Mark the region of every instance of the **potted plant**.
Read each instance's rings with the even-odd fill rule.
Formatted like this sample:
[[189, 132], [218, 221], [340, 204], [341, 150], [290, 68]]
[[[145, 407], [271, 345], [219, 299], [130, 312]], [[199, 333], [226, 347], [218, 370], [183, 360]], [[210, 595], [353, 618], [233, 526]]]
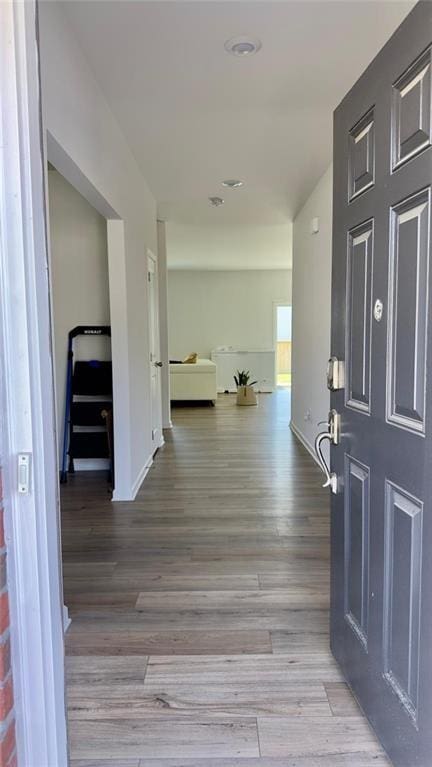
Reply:
[[250, 381], [250, 375], [249, 371], [237, 371], [237, 374], [233, 376], [237, 387], [237, 405], [246, 406], [253, 405], [257, 405], [257, 399], [253, 387], [258, 381]]

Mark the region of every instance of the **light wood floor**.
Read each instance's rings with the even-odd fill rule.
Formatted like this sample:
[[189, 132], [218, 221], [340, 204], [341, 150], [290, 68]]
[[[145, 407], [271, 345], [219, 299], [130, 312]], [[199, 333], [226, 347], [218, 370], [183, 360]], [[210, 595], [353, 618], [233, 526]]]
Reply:
[[105, 482], [95, 475], [75, 476], [62, 491], [65, 598], [73, 621], [67, 636], [69, 731], [73, 767], [382, 767], [389, 764], [340, 676], [328, 650], [329, 521], [327, 492], [321, 489], [322, 477], [313, 461], [289, 431], [289, 389], [261, 396], [258, 408], [237, 408], [233, 396], [220, 396], [215, 408], [178, 408], [173, 411], [173, 424], [135, 503], [110, 503]]

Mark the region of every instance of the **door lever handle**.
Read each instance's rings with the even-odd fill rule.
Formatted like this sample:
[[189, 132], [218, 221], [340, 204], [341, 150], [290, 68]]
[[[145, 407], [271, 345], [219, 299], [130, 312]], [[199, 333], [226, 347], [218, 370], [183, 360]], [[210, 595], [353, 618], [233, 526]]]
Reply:
[[163, 362], [161, 361], [157, 361], [153, 364], [156, 364], [154, 365], [161, 368], [163, 366]]
[[321, 445], [323, 441], [327, 439], [329, 442], [333, 442], [331, 432], [329, 431], [319, 433], [315, 440], [315, 451], [321, 468], [326, 478], [326, 481], [323, 485], [323, 487], [330, 487], [332, 493], [337, 494], [337, 474], [330, 472], [322, 452]]

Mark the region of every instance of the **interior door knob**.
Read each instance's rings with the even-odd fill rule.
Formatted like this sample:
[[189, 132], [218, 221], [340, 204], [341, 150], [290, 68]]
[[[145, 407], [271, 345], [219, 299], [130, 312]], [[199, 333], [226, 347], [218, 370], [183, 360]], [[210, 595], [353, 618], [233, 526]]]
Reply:
[[319, 464], [326, 478], [326, 481], [323, 487], [330, 487], [333, 493], [337, 493], [338, 489], [338, 484], [337, 475], [331, 472], [327, 465], [321, 449], [321, 445], [324, 440], [328, 440], [331, 444], [338, 445], [340, 441], [340, 415], [336, 410], [332, 409], [329, 413], [327, 424], [327, 430], [317, 435], [315, 442], [315, 450]]

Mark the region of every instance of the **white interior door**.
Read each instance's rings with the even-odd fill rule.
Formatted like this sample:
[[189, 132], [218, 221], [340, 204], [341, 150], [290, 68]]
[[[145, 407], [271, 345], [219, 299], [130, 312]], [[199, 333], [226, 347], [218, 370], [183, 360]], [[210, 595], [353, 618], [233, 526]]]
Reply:
[[149, 345], [151, 385], [151, 417], [153, 450], [155, 450], [163, 444], [162, 421], [161, 414], [161, 371], [162, 363], [160, 359], [160, 344], [159, 327], [158, 304], [157, 263], [153, 256], [148, 255], [148, 301], [149, 323]]

